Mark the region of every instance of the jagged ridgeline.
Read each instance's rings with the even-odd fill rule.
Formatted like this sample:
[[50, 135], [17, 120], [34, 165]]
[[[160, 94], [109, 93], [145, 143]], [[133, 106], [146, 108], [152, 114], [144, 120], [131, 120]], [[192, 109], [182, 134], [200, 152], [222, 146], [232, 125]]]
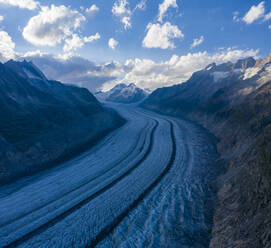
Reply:
[[218, 190], [218, 202], [215, 213], [211, 244], [211, 248], [222, 247], [271, 247], [271, 234], [270, 230], [271, 214], [271, 53], [267, 58], [257, 61], [252, 58], [240, 60], [235, 63], [228, 62], [220, 65], [212, 64], [208, 66], [203, 70], [194, 73], [188, 81], [182, 84], [156, 90], [141, 104], [146, 108], [177, 116], [182, 116], [200, 123], [219, 138], [218, 149], [225, 166], [226, 173], [217, 180]]
[[20, 62], [11, 60], [4, 64], [0, 63], [0, 162], [0, 184], [3, 184], [46, 168], [70, 157], [76, 153], [80, 152], [94, 144], [99, 138], [120, 125], [123, 121], [116, 113], [104, 108], [90, 92], [86, 89], [60, 83], [56, 81], [48, 80], [42, 72], [31, 62], [24, 61]]

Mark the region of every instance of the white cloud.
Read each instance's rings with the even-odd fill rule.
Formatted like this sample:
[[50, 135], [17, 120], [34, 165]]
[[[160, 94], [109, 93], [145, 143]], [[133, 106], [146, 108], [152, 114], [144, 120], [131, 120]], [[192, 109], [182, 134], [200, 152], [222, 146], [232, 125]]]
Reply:
[[125, 30], [126, 29], [131, 28], [131, 19], [132, 13], [129, 7], [129, 2], [126, 0], [119, 0], [114, 3], [112, 10], [113, 15], [119, 17], [121, 21], [124, 25]]
[[35, 45], [48, 46], [54, 46], [62, 42], [62, 40], [74, 33], [72, 32], [80, 27], [81, 22], [85, 21], [85, 17], [76, 10], [71, 10], [70, 8], [63, 5], [59, 6], [51, 5], [51, 7], [42, 7], [41, 11], [35, 16], [31, 18], [26, 26], [23, 31], [23, 36], [26, 40]]
[[121, 21], [124, 25], [124, 28], [127, 29], [131, 28], [131, 17], [129, 16], [124, 16]]
[[271, 25], [270, 24], [268, 28], [271, 29]]
[[96, 40], [99, 40], [101, 38], [99, 33], [95, 33], [97, 34], [88, 37], [84, 37], [84, 42], [86, 43], [90, 43]]
[[87, 14], [89, 17], [93, 17], [99, 10], [99, 8], [94, 4], [85, 10]]
[[[253, 5], [250, 9], [242, 19], [242, 20], [248, 24], [252, 24], [255, 21], [261, 19], [263, 23], [271, 19], [271, 12], [265, 14], [265, 5], [264, 7], [265, 2], [263, 1], [256, 6]], [[233, 19], [239, 22], [240, 18], [234, 16]]]
[[2, 4], [14, 6], [24, 9], [33, 10], [37, 8], [38, 8], [39, 4], [39, 2], [32, 0], [0, 0], [0, 4]]
[[182, 32], [177, 26], [173, 25], [168, 22], [164, 23], [166, 24], [160, 25], [159, 23], [155, 24], [149, 23], [147, 26], [147, 33], [143, 41], [143, 47], [150, 48], [160, 48], [164, 49], [171, 48], [175, 48], [175, 46], [173, 42], [172, 43], [172, 39], [179, 38], [183, 38], [184, 36]]
[[264, 17], [265, 8], [264, 7], [264, 1], [260, 3], [256, 6], [253, 5], [243, 18], [243, 21], [247, 23], [248, 24], [250, 24], [259, 19], [263, 17]]
[[146, 9], [146, 1], [148, 0], [143, 0], [139, 2], [134, 9], [133, 12], [137, 10], [137, 9], [144, 10]]
[[129, 15], [131, 14], [131, 12], [128, 6], [129, 4], [127, 0], [119, 0], [115, 2], [112, 9], [112, 13], [116, 16]]
[[118, 45], [119, 44], [118, 41], [117, 42], [114, 38], [110, 38], [108, 42], [108, 46], [112, 49], [114, 50]]
[[99, 33], [95, 33], [97, 34], [87, 37], [80, 38], [77, 34], [73, 34], [72, 38], [68, 39], [65, 40], [65, 44], [63, 48], [64, 51], [67, 52], [73, 50], [77, 50], [79, 48], [83, 47], [85, 43], [90, 43], [96, 40], [100, 39], [100, 37]]
[[271, 19], [271, 12], [267, 14], [264, 16], [264, 21], [267, 21]]
[[14, 59], [15, 57], [15, 51], [14, 53], [15, 44], [12, 40], [12, 39], [7, 32], [3, 31], [0, 30], [0, 60], [5, 61], [10, 59]]
[[4, 18], [1, 14], [0, 16], [0, 21], [1, 23], [4, 19]]
[[169, 7], [178, 8], [178, 6], [176, 2], [176, 0], [164, 0], [163, 3], [159, 4], [159, 8], [158, 21], [162, 23], [163, 21], [164, 16], [167, 11]]
[[73, 58], [74, 57], [79, 56], [80, 55], [73, 53], [75, 52], [66, 52], [62, 54], [59, 54], [55, 57], [54, 58], [60, 61], [67, 61]]
[[132, 16], [136, 10], [145, 10], [146, 8], [146, 1], [148, 0], [141, 0], [135, 7], [131, 12], [131, 10], [129, 6], [129, 1], [127, 0], [115, 0], [115, 2], [112, 8], [112, 12], [114, 16], [118, 17], [123, 25], [125, 30], [128, 29], [130, 29], [132, 26], [131, 20]]
[[83, 39], [78, 36], [77, 34], [73, 34], [72, 38], [68, 39], [65, 40], [65, 44], [63, 48], [63, 49], [65, 52], [73, 50], [77, 50], [76, 49], [81, 47], [85, 44], [84, 43]]
[[204, 38], [204, 36], [201, 36], [198, 40], [197, 38], [193, 40], [193, 43], [192, 43], [190, 48], [192, 49], [193, 48], [200, 45], [202, 42], [203, 44]]

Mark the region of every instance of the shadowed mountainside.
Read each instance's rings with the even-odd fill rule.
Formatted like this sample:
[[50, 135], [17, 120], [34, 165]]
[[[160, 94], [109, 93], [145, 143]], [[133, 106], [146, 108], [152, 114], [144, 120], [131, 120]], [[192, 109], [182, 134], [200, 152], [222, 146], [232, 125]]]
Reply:
[[252, 58], [240, 60], [236, 63], [229, 62], [221, 65], [211, 64], [203, 70], [194, 73], [188, 81], [182, 84], [156, 90], [142, 103], [143, 107], [163, 113], [184, 117], [199, 123], [216, 135], [219, 139], [218, 149], [221, 154], [221, 163], [225, 168], [225, 173], [218, 178], [216, 183], [218, 187], [217, 202], [214, 218], [214, 222], [210, 247], [225, 247], [252, 248], [257, 247], [266, 248], [271, 246], [271, 159], [271, 54], [265, 59], [256, 61]]
[[107, 133], [122, 124], [123, 120], [113, 111], [105, 109], [87, 89], [62, 84], [56, 81], [47, 80], [43, 73], [31, 62], [16, 62], [11, 60], [4, 64], [0, 63], [0, 162], [0, 184], [3, 184], [46, 168], [71, 157], [76, 153], [81, 152]]

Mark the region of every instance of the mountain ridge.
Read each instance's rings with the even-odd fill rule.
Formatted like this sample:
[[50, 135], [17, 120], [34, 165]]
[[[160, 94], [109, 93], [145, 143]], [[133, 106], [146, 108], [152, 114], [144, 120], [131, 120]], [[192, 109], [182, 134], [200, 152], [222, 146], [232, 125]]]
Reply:
[[[220, 65], [211, 64], [201, 71], [195, 72], [189, 80], [182, 84], [156, 90], [143, 102], [141, 106], [161, 113], [184, 117], [197, 122], [206, 128], [219, 139], [217, 147], [221, 155], [219, 166], [223, 165], [225, 173], [218, 178], [216, 184], [218, 189], [211, 243], [210, 248], [221, 247], [234, 247], [243, 248], [262, 247], [266, 248], [271, 246], [271, 235], [269, 225], [271, 218], [270, 212], [271, 208], [271, 141], [271, 68], [270, 63], [271, 55], [265, 59], [256, 61], [250, 58], [233, 63], [228, 63]], [[220, 78], [215, 78], [214, 72], [223, 72]]]
[[91, 93], [86, 89], [74, 86], [61, 84], [60, 82], [49, 80], [43, 74], [33, 63], [24, 61], [22, 62], [10, 61], [4, 64], [0, 63], [0, 158], [3, 163], [0, 169], [0, 174], [1, 184], [4, 184], [47, 168], [80, 152], [89, 147], [106, 134], [116, 128], [123, 124], [124, 120], [114, 112], [103, 107]]

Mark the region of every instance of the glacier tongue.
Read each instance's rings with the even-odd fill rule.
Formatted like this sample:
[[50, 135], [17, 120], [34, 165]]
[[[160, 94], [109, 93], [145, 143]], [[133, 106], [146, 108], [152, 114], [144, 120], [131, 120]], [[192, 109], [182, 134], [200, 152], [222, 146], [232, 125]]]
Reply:
[[109, 135], [95, 147], [90, 150], [58, 167], [34, 177], [1, 188], [2, 195], [0, 201], [0, 238], [2, 246], [11, 245], [21, 247], [82, 247], [97, 242], [99, 247], [111, 247], [115, 245], [122, 247], [178, 247], [182, 245], [186, 247], [208, 247], [211, 222], [211, 200], [212, 192], [208, 184], [215, 173], [213, 166], [216, 155], [215, 147], [210, 138], [202, 129], [187, 122], [129, 107], [114, 106], [128, 121], [126, 125]]

